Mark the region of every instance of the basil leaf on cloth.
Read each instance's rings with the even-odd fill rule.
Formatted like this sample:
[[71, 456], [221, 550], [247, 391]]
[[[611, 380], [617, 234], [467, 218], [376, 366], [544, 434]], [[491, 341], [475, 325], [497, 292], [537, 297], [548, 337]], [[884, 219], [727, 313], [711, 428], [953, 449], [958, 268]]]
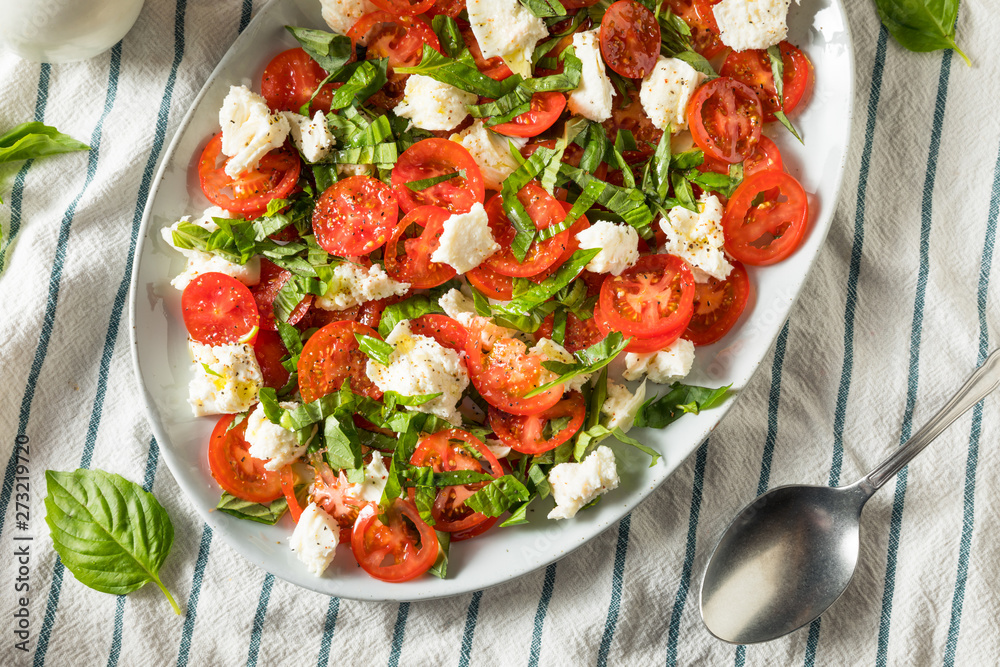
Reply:
[[925, 52], [943, 49], [954, 49], [970, 67], [972, 62], [961, 50], [955, 40], [955, 27], [960, 0], [874, 0], [881, 21], [896, 41], [906, 49], [916, 52]]
[[179, 606], [161, 581], [158, 573], [172, 546], [174, 530], [167, 512], [153, 496], [138, 485], [118, 475], [98, 470], [79, 469], [73, 472], [46, 471], [46, 522], [50, 529], [54, 547], [64, 564], [81, 583], [97, 591], [118, 595], [127, 594], [152, 581], [162, 590], [177, 615], [181, 613]]

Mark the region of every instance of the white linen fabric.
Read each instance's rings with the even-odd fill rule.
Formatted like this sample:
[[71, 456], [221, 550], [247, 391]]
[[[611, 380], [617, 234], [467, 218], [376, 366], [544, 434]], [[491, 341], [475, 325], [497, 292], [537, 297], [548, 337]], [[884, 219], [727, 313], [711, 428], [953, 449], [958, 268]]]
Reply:
[[[416, 603], [368, 603], [327, 598], [276, 580], [244, 560], [205, 526], [163, 465], [140, 406], [129, 354], [126, 301], [137, 231], [154, 169], [179, 121], [215, 65], [262, 2], [148, 0], [135, 27], [115, 50], [85, 63], [42, 66], [0, 56], [0, 130], [34, 117], [93, 145], [93, 151], [0, 169], [2, 245], [0, 288], [0, 465], [6, 466], [0, 501], [0, 663], [43, 665], [274, 665], [278, 664], [503, 665], [651, 664], [850, 665], [994, 664], [1000, 652], [995, 585], [1000, 573], [1000, 458], [1000, 397], [994, 395], [967, 415], [871, 501], [863, 517], [861, 560], [853, 586], [819, 623], [764, 646], [734, 647], [712, 639], [700, 622], [696, 593], [708, 553], [733, 514], [759, 492], [783, 483], [851, 483], [924, 422], [998, 342], [1000, 279], [994, 251], [1000, 195], [1000, 116], [995, 111], [1000, 65], [995, 37], [1000, 21], [989, 0], [963, 1], [957, 35], [976, 66], [969, 68], [954, 54], [905, 52], [880, 29], [873, 2], [847, 2], [857, 57], [856, 116], [845, 182], [828, 241], [772, 353], [724, 423], [666, 483], [618, 525], [552, 566], [496, 588], [450, 599]], [[117, 472], [150, 488], [170, 512], [177, 535], [161, 576], [186, 613], [176, 617], [153, 585], [123, 598], [98, 593], [79, 584], [59, 563], [44, 523], [44, 470], [84, 466]], [[13, 479], [19, 453], [28, 467], [30, 520], [21, 529]], [[20, 597], [30, 598], [27, 651], [17, 650], [15, 611]], [[16, 549], [29, 545], [29, 590], [18, 593]]]

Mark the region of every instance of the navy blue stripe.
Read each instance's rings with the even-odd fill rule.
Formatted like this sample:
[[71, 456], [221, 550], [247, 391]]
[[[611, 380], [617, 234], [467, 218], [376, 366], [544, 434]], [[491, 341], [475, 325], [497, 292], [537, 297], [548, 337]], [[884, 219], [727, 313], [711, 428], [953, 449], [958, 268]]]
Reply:
[[783, 366], [789, 329], [789, 323], [787, 319], [777, 337], [772, 368], [771, 388], [769, 393], [767, 422], [768, 426], [762, 457], [760, 473], [757, 491], [758, 496], [768, 490], [771, 467], [778, 429], [778, 417], [782, 379]]
[[529, 667], [537, 667], [539, 661], [544, 623], [554, 588], [557, 563], [552, 563], [546, 569], [544, 577], [542, 590], [536, 612], [528, 662]]
[[[21, 442], [25, 440], [25, 433], [30, 412], [30, 401], [26, 404], [22, 401], [18, 430], [10, 456], [5, 469], [2, 490], [0, 490], [0, 535], [3, 531], [6, 514], [13, 488], [16, 467], [21, 451]], [[14, 239], [20, 224], [24, 178], [30, 165], [30, 161], [24, 164], [16, 177], [11, 197], [11, 219], [9, 235], [10, 239], [4, 247], [4, 253]], [[50, 65], [42, 64], [37, 89], [34, 121], [43, 122], [48, 97], [50, 78]], [[0, 273], [3, 269], [2, 256], [0, 255]], [[34, 380], [29, 377], [29, 387], [33, 387]], [[36, 361], [38, 358], [38, 351], [36, 350]]]
[[622, 586], [629, 542], [630, 524], [631, 513], [620, 520], [613, 571], [611, 597], [603, 635], [599, 650], [597, 663], [599, 667], [606, 667], [608, 655], [614, 636], [619, 616]]
[[339, 612], [340, 599], [337, 597], [331, 597], [326, 616], [319, 654], [317, 660], [317, 667], [325, 667], [328, 665], [332, 638], [334, 633]]
[[[963, 609], [974, 523], [976, 477], [984, 402], [980, 401], [974, 408], [966, 471], [963, 518], [957, 574], [943, 664], [947, 667], [954, 666]], [[978, 364], [983, 364], [989, 349], [989, 330], [986, 315], [989, 283], [995, 245], [998, 213], [1000, 209], [1000, 153], [998, 153], [990, 202], [985, 240], [981, 261], [977, 300], [979, 323], [979, 337]]]
[[[789, 321], [785, 321], [777, 337], [772, 365], [772, 373], [768, 404], [768, 427], [762, 457], [757, 490], [757, 496], [765, 493], [768, 488], [774, 449], [777, 437], [783, 364], [785, 356], [789, 329]], [[746, 648], [743, 644], [736, 648], [734, 663], [737, 667], [741, 667], [745, 664]]]
[[114, 626], [112, 642], [107, 663], [107, 667], [116, 667], [120, 657], [123, 629], [123, 617], [126, 600], [126, 595], [119, 595], [116, 604], [116, 610], [114, 620]]
[[257, 664], [263, 629], [270, 596], [274, 581], [274, 576], [268, 572], [264, 579], [260, 594], [252, 628], [246, 667], [255, 667]]
[[[62, 271], [66, 255], [70, 230], [78, 205], [96, 175], [100, 152], [104, 123], [115, 102], [120, 68], [122, 47], [120, 41], [111, 51], [108, 83], [103, 111], [91, 135], [87, 170], [84, 185], [65, 212], [60, 228], [55, 259], [50, 276], [49, 289], [43, 323], [35, 356], [30, 370], [28, 384], [22, 400], [19, 434], [23, 434], [28, 421], [37, 383], [47, 352], [53, 329], [61, 282]], [[44, 618], [34, 656], [35, 666], [44, 664], [60, 594], [63, 571], [62, 560], [57, 558], [55, 564]]]
[[[867, 199], [867, 190], [882, 81], [887, 49], [888, 30], [882, 25], [877, 42], [867, 109], [866, 129], [857, 189], [853, 239], [847, 284], [844, 320], [844, 351], [842, 369], [834, 416], [833, 435], [833, 451], [828, 485], [832, 487], [840, 484], [844, 449], [843, 440], [853, 369], [855, 315], [865, 233], [865, 222]], [[818, 617], [810, 626], [803, 667], [814, 667], [822, 621]]]
[[[7, 254], [17, 237], [20, 229], [22, 214], [22, 202], [26, 175], [33, 163], [32, 159], [28, 160], [20, 168], [15, 178], [10, 197], [11, 218], [6, 239], [0, 239], [0, 275], [6, 267]], [[51, 64], [43, 63], [40, 69], [33, 120], [37, 122], [43, 122], [47, 103]]]
[[[907, 395], [899, 445], [909, 439], [912, 429], [912, 418], [919, 384], [919, 361], [925, 298], [929, 269], [929, 244], [932, 221], [933, 192], [948, 90], [950, 68], [953, 52], [949, 50], [942, 57], [922, 199], [919, 256], [920, 257], [911, 331], [910, 358]], [[886, 568], [876, 660], [877, 667], [884, 667], [887, 663], [888, 646], [898, 551], [907, 482], [907, 468], [903, 468], [897, 477], [896, 488], [891, 516]]]
[[208, 524], [204, 524], [203, 531], [192, 580], [192, 588], [188, 599], [185, 617], [179, 649], [176, 667], [185, 667], [188, 663], [194, 626], [197, 618], [198, 604], [200, 596], [200, 592], [209, 555], [212, 538], [212, 530]]
[[[119, 661], [123, 632], [123, 617], [126, 599], [126, 595], [120, 595], [117, 600], [113, 626], [113, 634], [107, 667], [115, 667]], [[142, 487], [146, 492], [151, 492], [155, 477], [157, 466], [159, 450], [155, 438], [151, 438], [148, 450], [147, 459]]]
[[459, 667], [468, 667], [471, 658], [472, 644], [474, 637], [475, 628], [477, 623], [479, 608], [482, 596], [482, 591], [476, 591], [473, 595], [468, 608], [460, 653], [459, 663]]
[[666, 662], [666, 667], [675, 667], [679, 640], [679, 629], [689, 591], [697, 541], [697, 528], [699, 521], [709, 440], [705, 440], [697, 450], [696, 455], [688, 528], [684, 557], [679, 585], [676, 593], [669, 623]]
[[388, 667], [398, 667], [401, 654], [410, 604], [409, 602], [404, 602], [399, 605], [395, 623], [391, 647], [391, 652], [388, 663]]
[[253, 5], [253, 0], [243, 0], [239, 29], [239, 33], [243, 32], [251, 20]]

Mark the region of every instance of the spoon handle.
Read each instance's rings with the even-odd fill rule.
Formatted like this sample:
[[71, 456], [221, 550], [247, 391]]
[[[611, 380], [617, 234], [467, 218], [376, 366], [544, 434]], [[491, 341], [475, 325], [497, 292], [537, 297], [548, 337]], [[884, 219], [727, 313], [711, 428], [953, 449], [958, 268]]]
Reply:
[[876, 490], [895, 475], [959, 417], [1000, 385], [1000, 348], [993, 351], [948, 403], [928, 422], [902, 446], [880, 464], [867, 476], [866, 481]]

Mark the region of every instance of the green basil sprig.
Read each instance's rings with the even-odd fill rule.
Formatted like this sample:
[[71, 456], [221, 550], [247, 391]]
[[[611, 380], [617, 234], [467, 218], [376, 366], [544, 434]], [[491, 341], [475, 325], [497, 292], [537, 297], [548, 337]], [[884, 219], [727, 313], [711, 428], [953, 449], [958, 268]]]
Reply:
[[79, 469], [73, 472], [46, 471], [46, 522], [50, 529], [54, 547], [64, 564], [82, 584], [101, 592], [120, 595], [129, 593], [152, 581], [160, 588], [177, 614], [181, 613], [180, 608], [159, 577], [159, 571], [172, 546], [174, 530], [167, 512], [153, 496], [138, 485], [118, 475], [98, 470]]
[[926, 52], [944, 49], [953, 49], [971, 66], [971, 61], [961, 50], [955, 40], [955, 27], [960, 0], [874, 0], [881, 21], [898, 43], [908, 50], [916, 52]]

